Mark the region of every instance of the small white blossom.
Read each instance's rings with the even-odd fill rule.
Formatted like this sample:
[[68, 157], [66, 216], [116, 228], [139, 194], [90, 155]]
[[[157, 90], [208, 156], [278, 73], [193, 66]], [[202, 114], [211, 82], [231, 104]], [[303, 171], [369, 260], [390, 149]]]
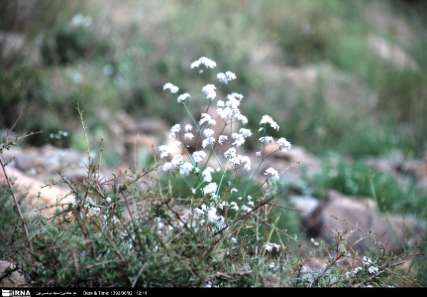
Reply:
[[230, 193], [238, 192], [237, 188], [232, 188], [230, 191]]
[[234, 118], [238, 121], [239, 121], [244, 125], [245, 125], [249, 122], [248, 121], [247, 117], [239, 113], [235, 115]]
[[187, 99], [191, 98], [191, 95], [188, 93], [184, 93], [182, 94], [177, 97], [177, 101], [178, 103], [182, 103], [186, 101]]
[[217, 190], [217, 184], [214, 182], [212, 182], [208, 184], [203, 188], [203, 194], [206, 195], [215, 195], [215, 194]]
[[216, 98], [216, 86], [212, 84], [206, 84], [202, 89], [203, 94], [205, 95], [208, 100], [212, 100]]
[[267, 115], [263, 115], [260, 122], [260, 125], [266, 124], [270, 125], [273, 129], [278, 131], [280, 127], [277, 123], [278, 122], [275, 122], [271, 116]]
[[200, 118], [199, 125], [201, 126], [206, 123], [210, 126], [212, 126], [216, 125], [216, 121], [208, 114], [206, 113], [202, 113], [201, 116], [201, 120]]
[[222, 83], [227, 84], [231, 81], [236, 79], [237, 78], [235, 74], [236, 73], [234, 73], [230, 71], [226, 71], [225, 73], [221, 72], [217, 74], [217, 79]]
[[267, 242], [264, 246], [265, 251], [267, 251], [269, 253], [276, 253], [280, 251], [281, 247], [280, 245], [275, 243]]
[[368, 269], [368, 273], [371, 274], [375, 274], [379, 272], [379, 268], [373, 265], [371, 266], [369, 266]]
[[198, 163], [202, 162], [207, 156], [207, 154], [203, 151], [196, 151], [194, 152], [193, 152], [192, 156], [195, 162]]
[[175, 125], [171, 127], [170, 132], [170, 134], [172, 137], [176, 137], [176, 134], [180, 132], [181, 130], [181, 125], [179, 124], [175, 124]]
[[265, 169], [264, 175], [268, 176], [271, 180], [278, 180], [279, 178], [279, 174], [277, 170], [271, 167], [266, 170]]
[[215, 138], [213, 137], [208, 137], [204, 139], [203, 139], [202, 143], [202, 147], [205, 148], [209, 146], [212, 146], [215, 142]]
[[207, 167], [206, 169], [202, 171], [202, 173], [203, 181], [208, 183], [212, 182], [212, 174], [214, 171], [214, 169], [210, 167]]
[[279, 144], [279, 149], [283, 152], [289, 151], [291, 148], [292, 147], [290, 142], [287, 139], [283, 138], [279, 138], [277, 141], [278, 146]]
[[186, 124], [184, 128], [185, 132], [189, 132], [192, 131], [193, 128], [192, 125], [188, 124]]
[[215, 131], [209, 128], [205, 129], [204, 129], [203, 133], [205, 137], [210, 137], [214, 136], [215, 132]]
[[179, 87], [169, 82], [167, 83], [165, 83], [163, 87], [163, 90], [166, 91], [166, 90], [170, 91], [170, 93], [174, 94], [178, 92], [179, 91]]
[[191, 172], [193, 168], [193, 165], [189, 162], [185, 162], [181, 164], [179, 168], [179, 171], [182, 176], [188, 176]]
[[250, 129], [242, 128], [239, 131], [239, 132], [244, 138], [248, 138], [248, 137], [252, 136], [252, 133]]
[[235, 210], [233, 211], [238, 211], [239, 209], [239, 207], [235, 201], [232, 201], [230, 204], [230, 209]]
[[184, 138], [191, 141], [194, 137], [193, 133], [189, 132], [188, 132], [184, 134]]
[[218, 139], [218, 143], [222, 145], [223, 144], [228, 140], [228, 136], [224, 135], [220, 135]]
[[217, 107], [220, 108], [224, 108], [225, 106], [225, 102], [222, 100], [218, 100], [217, 103]]
[[363, 256], [362, 261], [363, 261], [363, 265], [367, 266], [368, 265], [373, 264], [373, 262], [369, 257], [365, 256]]
[[167, 162], [162, 165], [162, 169], [164, 172], [168, 172], [174, 170], [176, 168], [171, 162]]
[[236, 133], [232, 133], [231, 137], [234, 139], [234, 142], [231, 144], [237, 147], [239, 147], [245, 143], [245, 138], [242, 134]]
[[245, 205], [243, 205], [242, 207], [241, 205], [241, 209], [244, 213], [248, 213], [252, 211], [252, 208], [249, 207]]
[[233, 147], [231, 148], [230, 148], [226, 151], [224, 153], [224, 157], [229, 160], [230, 159], [235, 158], [237, 154], [237, 152], [235, 148]]
[[317, 247], [320, 245], [319, 242], [318, 242], [312, 238], [310, 240], [313, 245]]
[[215, 68], [216, 66], [216, 62], [206, 57], [203, 56], [198, 59], [192, 62], [190, 66], [192, 68], [190, 69], [199, 68], [200, 66], [204, 66], [206, 68]]

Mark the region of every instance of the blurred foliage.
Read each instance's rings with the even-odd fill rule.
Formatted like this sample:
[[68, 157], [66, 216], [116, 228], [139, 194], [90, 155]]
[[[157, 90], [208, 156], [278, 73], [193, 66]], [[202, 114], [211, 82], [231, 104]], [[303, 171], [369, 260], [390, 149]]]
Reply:
[[[167, 4], [149, 1], [143, 3], [129, 2], [125, 4], [75, 1], [61, 5], [57, 1], [34, 0], [30, 1], [2, 1], [1, 33], [22, 34], [25, 46], [0, 59], [1, 70], [0, 107], [6, 111], [0, 121], [1, 127], [10, 126], [23, 113], [17, 127], [21, 130], [43, 130], [46, 134], [60, 129], [79, 130], [79, 120], [75, 112], [77, 105], [85, 112], [90, 134], [107, 127], [114, 112], [122, 108], [137, 117], [158, 115], [170, 123], [180, 121], [183, 113], [170, 96], [166, 96], [160, 91], [166, 76], [185, 91], [199, 91], [203, 81], [185, 73], [188, 63], [199, 56], [206, 55], [216, 60], [223, 70], [230, 69], [240, 75], [232, 90], [247, 95], [250, 123], [254, 128], [262, 113], [272, 114], [283, 127], [281, 132], [293, 142], [317, 153], [324, 153], [332, 150], [358, 157], [373, 154], [381, 154], [395, 148], [417, 153], [424, 149], [427, 110], [425, 69], [427, 65], [427, 57], [425, 53], [424, 10], [422, 3], [415, 1], [377, 1], [377, 8], [369, 1], [339, 1], [335, 0], [307, 1], [274, 0], [264, 1], [178, 1]], [[299, 68], [321, 64], [329, 65], [332, 70], [346, 75], [377, 98], [375, 108], [353, 108], [349, 105], [337, 106], [340, 102], [331, 102], [327, 90], [331, 85], [306, 86], [312, 91], [295, 96], [281, 77], [288, 66]], [[416, 69], [402, 69], [379, 58], [370, 47], [369, 39], [373, 34], [402, 48], [416, 63]], [[347, 97], [359, 101], [358, 105], [369, 105], [366, 98], [351, 98], [364, 95], [349, 92]], [[41, 135], [33, 144], [45, 144], [48, 137]], [[272, 59], [267, 50], [277, 48], [281, 51]], [[320, 79], [339, 85], [327, 73]], [[6, 53], [7, 43], [0, 37], [0, 49]], [[278, 73], [271, 72], [265, 63], [274, 64]], [[200, 100], [193, 100], [196, 108], [201, 108]], [[265, 59], [257, 60], [260, 55], [267, 55]], [[108, 131], [103, 133], [108, 139]]]

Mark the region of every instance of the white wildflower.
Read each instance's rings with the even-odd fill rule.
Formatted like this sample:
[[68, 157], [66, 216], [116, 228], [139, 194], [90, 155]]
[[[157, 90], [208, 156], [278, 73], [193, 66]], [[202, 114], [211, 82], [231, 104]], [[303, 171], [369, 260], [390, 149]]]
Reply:
[[218, 139], [218, 143], [222, 145], [223, 144], [228, 140], [228, 136], [224, 135], [220, 135]]
[[203, 66], [206, 68], [215, 68], [216, 66], [216, 62], [206, 57], [203, 56], [198, 59], [192, 62], [190, 66], [192, 68], [190, 69], [198, 68], [202, 66]]
[[193, 168], [193, 165], [189, 162], [185, 162], [181, 164], [179, 168], [179, 171], [182, 176], [188, 176], [191, 172]]
[[271, 167], [267, 169], [266, 169], [264, 173], [264, 175], [268, 176], [271, 180], [278, 180], [279, 178], [279, 174], [277, 170]]
[[202, 89], [203, 94], [205, 95], [208, 100], [212, 100], [216, 98], [216, 86], [212, 84], [206, 84]]
[[235, 148], [233, 147], [231, 148], [230, 148], [226, 151], [224, 153], [224, 157], [229, 160], [230, 159], [235, 158], [237, 154], [237, 152]]
[[188, 93], [184, 93], [182, 94], [177, 97], [177, 101], [178, 103], [182, 103], [186, 101], [187, 99], [191, 98], [191, 95]]
[[234, 118], [238, 121], [239, 121], [244, 125], [245, 125], [249, 122], [248, 121], [247, 117], [241, 114], [242, 113], [238, 113], [234, 115]]
[[170, 93], [174, 94], [178, 92], [179, 91], [179, 87], [169, 82], [167, 83], [165, 83], [163, 87], [163, 90], [166, 91], [166, 90], [170, 91]]
[[221, 72], [217, 74], [217, 79], [222, 83], [227, 84], [231, 81], [236, 79], [237, 77], [234, 72], [228, 71], [224, 72], [226, 73]]
[[368, 265], [373, 264], [373, 262], [369, 257], [365, 256], [363, 256], [362, 261], [363, 261], [363, 265], [367, 266]]
[[168, 172], [174, 170], [176, 168], [171, 162], [167, 162], [162, 165], [162, 169], [164, 172]]
[[181, 125], [179, 124], [175, 124], [175, 125], [171, 127], [170, 131], [170, 135], [175, 138], [177, 133], [179, 133], [181, 130]]
[[215, 182], [211, 182], [207, 184], [203, 189], [203, 191], [202, 189], [204, 195], [215, 195], [215, 194], [217, 190], [217, 184]]
[[230, 191], [230, 193], [238, 192], [237, 188], [232, 188]]
[[215, 138], [211, 136], [209, 137], [208, 137], [204, 139], [203, 139], [202, 143], [202, 147], [205, 148], [209, 146], [212, 146], [215, 142]]
[[231, 137], [234, 139], [234, 142], [231, 144], [237, 147], [239, 147], [245, 143], [245, 138], [242, 134], [236, 133], [232, 133]]
[[208, 114], [206, 113], [202, 113], [201, 116], [201, 120], [200, 118], [199, 125], [201, 126], [206, 123], [210, 126], [212, 126], [216, 125], [216, 121]]
[[188, 124], [187, 123], [184, 127], [185, 132], [188, 132], [192, 131], [193, 128], [192, 125]]
[[241, 205], [241, 209], [244, 213], [248, 213], [252, 211], [252, 208], [249, 207], [245, 205], [243, 205], [242, 207]]
[[203, 151], [196, 151], [194, 152], [193, 152], [192, 156], [195, 162], [198, 163], [202, 162], [207, 156], [207, 154]]
[[278, 131], [280, 127], [277, 123], [278, 122], [275, 122], [271, 116], [267, 115], [263, 115], [259, 124], [261, 125], [266, 124], [270, 125], [273, 129]]
[[267, 242], [268, 243], [264, 244], [264, 248], [266, 252], [271, 253], [278, 253], [280, 251], [281, 247], [280, 245], [275, 243]]
[[368, 269], [368, 273], [371, 274], [375, 274], [379, 272], [379, 268], [377, 266], [371, 265], [373, 266], [369, 266]]
[[252, 136], [252, 133], [250, 129], [242, 128], [239, 131], [239, 132], [244, 138], [248, 138], [248, 137]]
[[233, 211], [238, 211], [239, 209], [239, 207], [235, 201], [232, 201], [230, 204], [230, 209], [235, 210]]
[[222, 100], [218, 100], [217, 103], [217, 107], [220, 108], [224, 108], [225, 106], [225, 102]]
[[193, 133], [189, 132], [188, 132], [184, 134], [184, 138], [190, 141], [191, 141], [194, 137]]
[[223, 108], [217, 108], [217, 112], [220, 117], [226, 121], [230, 119], [233, 115], [233, 112], [231, 108], [227, 107]]
[[290, 142], [286, 139], [282, 137], [277, 140], [277, 144], [279, 145], [279, 149], [283, 152], [289, 151], [291, 148], [292, 147]]
[[315, 241], [314, 238], [311, 238], [310, 240], [313, 245], [317, 247], [320, 245], [318, 241], [317, 243], [316, 239]]
[[202, 171], [202, 173], [203, 181], [208, 183], [212, 182], [212, 174], [214, 171], [214, 169], [210, 167], [208, 167]]

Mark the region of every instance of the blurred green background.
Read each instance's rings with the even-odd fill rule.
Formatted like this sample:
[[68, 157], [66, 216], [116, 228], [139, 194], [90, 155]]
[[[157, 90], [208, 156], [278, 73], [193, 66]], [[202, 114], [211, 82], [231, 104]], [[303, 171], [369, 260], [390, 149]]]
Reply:
[[111, 116], [120, 111], [126, 111], [136, 118], [157, 116], [171, 123], [181, 120], [182, 114], [171, 98], [163, 95], [161, 89], [164, 82], [170, 81], [189, 90], [199, 88], [203, 81], [190, 73], [188, 64], [203, 54], [216, 60], [221, 70], [232, 70], [239, 76], [234, 90], [246, 94], [248, 102], [244, 105], [251, 124], [255, 126], [264, 112], [270, 114], [282, 125], [281, 134], [319, 156], [332, 151], [355, 158], [381, 154], [397, 149], [408, 155], [419, 155], [426, 149], [427, 107], [427, 35], [426, 26], [427, 6], [424, 1], [395, 0], [385, 1], [300, 0], [236, 1], [200, 1], [192, 0], [170, 1], [99, 1], [16, 0], [0, 2], [0, 128], [9, 128], [19, 119], [14, 130], [20, 132], [43, 131], [27, 140], [30, 145], [41, 145], [51, 142], [48, 134], [63, 130], [70, 131], [71, 137], [61, 145], [82, 148], [84, 141], [77, 107], [82, 110], [91, 137], [102, 137], [108, 145]]

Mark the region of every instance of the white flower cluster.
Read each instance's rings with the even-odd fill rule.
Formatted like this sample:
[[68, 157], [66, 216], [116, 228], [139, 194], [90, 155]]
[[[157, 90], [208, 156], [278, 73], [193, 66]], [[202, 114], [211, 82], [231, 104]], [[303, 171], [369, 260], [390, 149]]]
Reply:
[[[221, 93], [222, 88], [211, 83], [204, 85], [201, 90], [201, 94], [208, 100], [209, 104], [206, 112], [202, 113], [199, 119], [194, 119], [186, 104], [192, 96], [188, 93], [178, 94], [180, 88], [173, 83], [169, 82], [163, 85], [163, 90], [173, 94], [177, 94], [177, 102], [184, 105], [186, 111], [189, 115], [192, 124], [177, 124], [172, 126], [169, 132], [169, 140], [167, 144], [158, 147], [160, 159], [164, 162], [161, 167], [164, 172], [173, 172], [178, 173], [182, 176], [188, 176], [194, 174], [200, 177], [200, 184], [191, 190], [194, 195], [200, 194], [212, 199], [204, 208], [195, 211], [207, 217], [206, 222], [225, 225], [224, 219], [216, 213], [217, 209], [227, 208], [234, 211], [251, 212], [254, 206], [253, 198], [247, 194], [247, 201], [240, 206], [235, 202], [220, 201], [220, 193], [223, 186], [222, 180], [227, 170], [243, 170], [248, 172], [252, 169], [251, 158], [239, 152], [246, 142], [254, 133], [243, 125], [248, 124], [248, 118], [239, 110], [244, 97], [241, 93], [231, 92], [222, 97]], [[271, 136], [265, 135], [258, 139], [263, 146], [275, 142], [281, 151], [290, 150], [291, 144], [284, 138], [275, 139]], [[190, 64], [191, 69], [198, 69], [202, 72], [217, 67], [216, 62], [206, 57], [201, 57]], [[218, 72], [216, 77], [219, 82], [227, 85], [238, 78], [232, 71]], [[265, 126], [268, 125], [275, 130], [279, 130], [279, 126], [271, 116], [265, 115], [261, 118], [259, 131], [266, 131]], [[195, 136], [200, 137], [201, 148], [191, 153], [187, 150], [188, 144]], [[268, 168], [264, 174], [266, 178], [275, 181], [279, 179], [279, 172], [273, 168]], [[232, 127], [240, 127], [232, 131], [229, 135], [221, 134], [227, 126]], [[218, 184], [214, 177], [215, 172], [222, 172], [223, 176]], [[211, 157], [218, 162], [219, 167], [213, 168], [209, 162]], [[223, 154], [218, 155], [216, 149], [219, 145], [224, 147]], [[216, 118], [209, 112], [209, 108], [215, 109]], [[218, 119], [221, 119], [221, 129], [216, 129]], [[262, 157], [260, 162], [264, 161], [264, 157], [260, 152], [256, 157]], [[230, 193], [239, 191], [233, 188]], [[240, 201], [244, 197], [238, 197]]]
[[374, 275], [378, 273], [379, 273], [380, 270], [378, 266], [375, 265], [375, 264], [369, 257], [365, 256], [362, 259], [362, 263], [363, 265], [355, 268], [351, 271], [347, 271], [345, 274], [346, 279], [347, 278], [351, 278], [357, 276], [360, 272], [365, 271], [367, 271], [369, 275]]

